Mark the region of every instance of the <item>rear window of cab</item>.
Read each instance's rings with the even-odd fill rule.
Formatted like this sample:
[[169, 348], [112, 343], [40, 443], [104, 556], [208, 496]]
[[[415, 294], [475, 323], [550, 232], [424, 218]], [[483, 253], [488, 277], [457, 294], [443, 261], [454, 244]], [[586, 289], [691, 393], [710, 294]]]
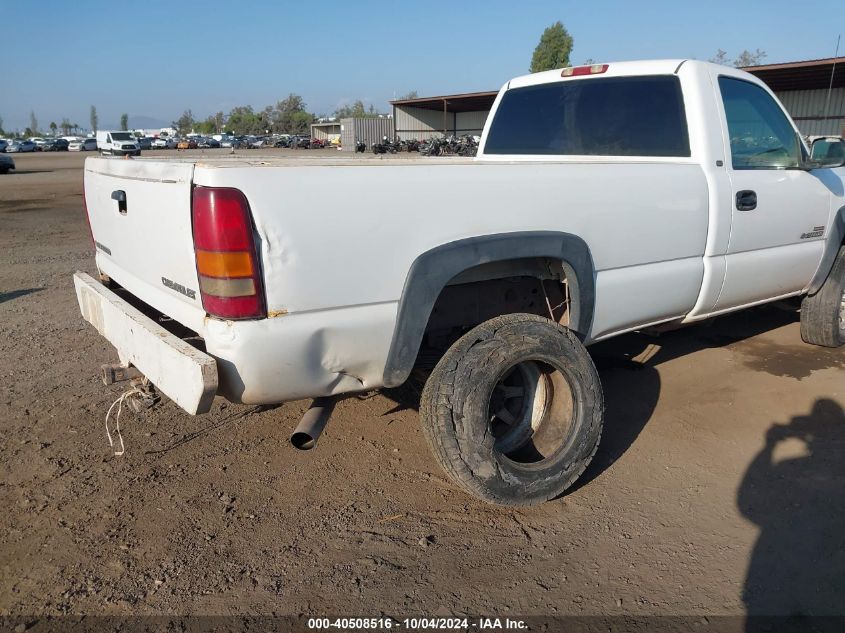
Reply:
[[508, 90], [503, 96], [491, 125], [483, 153], [494, 155], [628, 156], [657, 157], [690, 157], [690, 147], [682, 93], [678, 77], [672, 74], [640, 77], [596, 78], [564, 81]]

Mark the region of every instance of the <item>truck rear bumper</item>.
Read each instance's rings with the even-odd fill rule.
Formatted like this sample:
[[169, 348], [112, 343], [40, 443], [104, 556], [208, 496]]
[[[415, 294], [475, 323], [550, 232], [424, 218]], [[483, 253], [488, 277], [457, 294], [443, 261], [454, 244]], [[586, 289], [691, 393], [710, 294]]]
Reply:
[[131, 364], [144, 374], [159, 390], [190, 414], [206, 413], [209, 409], [219, 386], [216, 360], [172, 334], [86, 273], [76, 272], [74, 276], [75, 291], [83, 318], [94, 326], [101, 335], [114, 345], [123, 364]]

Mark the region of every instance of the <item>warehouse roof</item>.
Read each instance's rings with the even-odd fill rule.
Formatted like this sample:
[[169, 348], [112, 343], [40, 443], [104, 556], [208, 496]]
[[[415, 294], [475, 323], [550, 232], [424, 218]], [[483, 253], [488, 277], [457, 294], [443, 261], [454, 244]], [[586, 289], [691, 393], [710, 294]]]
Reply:
[[390, 102], [393, 106], [407, 106], [431, 110], [444, 111], [444, 101], [446, 112], [465, 112], [491, 110], [496, 97], [499, 91], [492, 91], [438, 96], [422, 98], [394, 100]]
[[763, 81], [774, 91], [800, 90], [805, 89], [826, 89], [830, 85], [831, 73], [833, 73], [833, 87], [845, 87], [845, 57], [829, 58], [745, 67], [741, 69], [754, 75]]
[[[831, 73], [833, 72], [833, 87], [845, 87], [845, 57], [829, 58], [744, 67], [742, 69], [756, 76], [766, 83], [773, 91], [780, 91], [810, 89], [825, 89], [830, 85]], [[447, 112], [462, 112], [490, 110], [499, 91], [489, 91], [395, 100], [389, 102], [394, 106], [404, 106], [441, 111], [445, 108]]]

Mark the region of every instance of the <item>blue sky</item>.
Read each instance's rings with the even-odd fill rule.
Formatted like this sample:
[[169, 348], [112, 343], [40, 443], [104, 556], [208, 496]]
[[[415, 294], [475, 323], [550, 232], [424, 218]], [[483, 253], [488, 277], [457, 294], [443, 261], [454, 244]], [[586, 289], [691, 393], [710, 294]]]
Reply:
[[82, 0], [75, 2], [36, 0], [0, 0], [0, 24], [4, 24], [0, 68], [0, 114], [7, 130], [26, 127], [32, 109], [42, 127], [65, 116], [87, 128], [89, 105], [98, 107], [101, 126], [114, 125], [122, 112], [171, 122], [188, 107], [199, 117], [247, 103], [259, 109], [293, 92], [302, 95], [312, 112], [329, 114], [340, 104], [359, 99], [385, 109], [390, 98], [414, 89], [422, 96], [495, 89], [513, 76], [525, 73], [542, 29], [560, 19], [574, 37], [573, 63], [653, 58], [710, 57], [721, 47], [733, 56], [744, 48], [766, 50], [770, 63], [833, 56], [837, 33], [845, 31], [845, 4], [842, 0], [768, 1], [563, 1], [451, 0], [320, 2], [181, 0]]

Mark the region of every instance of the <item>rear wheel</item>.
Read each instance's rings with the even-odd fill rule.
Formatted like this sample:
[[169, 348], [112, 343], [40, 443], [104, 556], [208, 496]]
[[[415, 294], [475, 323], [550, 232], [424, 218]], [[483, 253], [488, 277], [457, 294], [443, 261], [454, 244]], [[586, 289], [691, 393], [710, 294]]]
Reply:
[[840, 249], [834, 262], [831, 272], [819, 291], [804, 298], [801, 308], [801, 335], [804, 342], [827, 347], [838, 347], [845, 344], [845, 244]]
[[528, 505], [554, 498], [571, 486], [584, 471], [598, 447], [603, 419], [603, 399], [599, 377], [585, 348], [571, 331], [543, 317], [527, 314], [512, 314], [489, 320], [470, 331], [450, 348], [432, 373], [422, 393], [420, 413], [425, 434], [438, 462], [457, 484], [471, 494], [487, 502], [506, 505]]

